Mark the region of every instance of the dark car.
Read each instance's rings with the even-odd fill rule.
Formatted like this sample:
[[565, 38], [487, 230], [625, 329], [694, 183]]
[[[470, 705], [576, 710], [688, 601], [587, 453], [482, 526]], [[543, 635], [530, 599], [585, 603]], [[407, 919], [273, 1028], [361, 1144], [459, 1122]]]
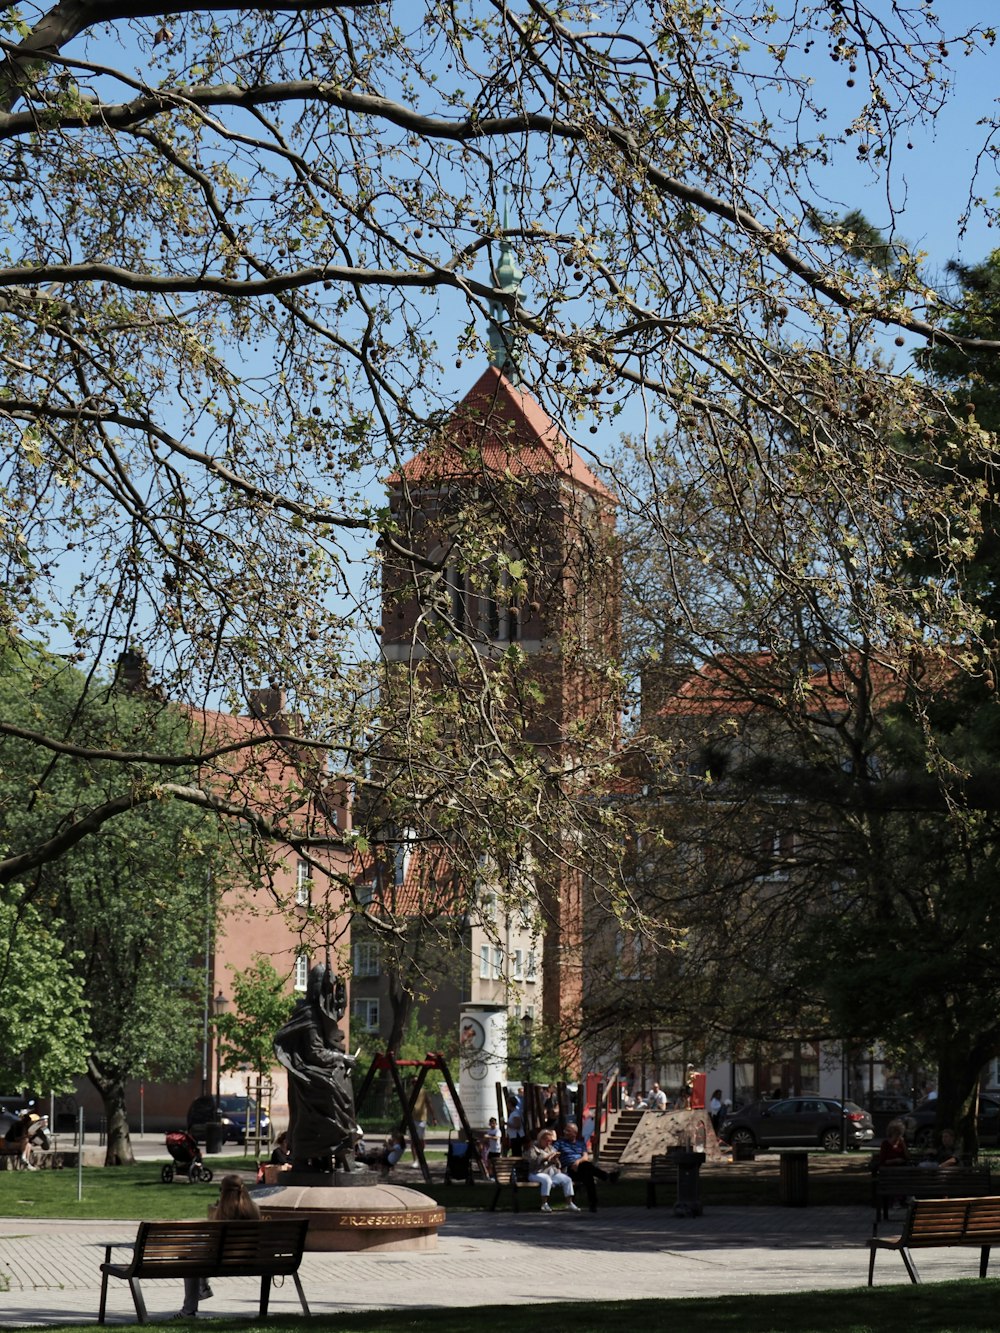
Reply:
[[[907, 1115], [900, 1117], [903, 1121], [906, 1140], [922, 1151], [933, 1147], [936, 1112], [936, 1098], [925, 1098]], [[1000, 1141], [1000, 1101], [994, 1097], [982, 1095], [979, 1100], [979, 1110], [977, 1120], [977, 1134], [981, 1146], [996, 1146]]]
[[842, 1146], [842, 1127], [846, 1132], [847, 1148], [856, 1148], [874, 1139], [874, 1129], [870, 1114], [854, 1103], [816, 1095], [804, 1095], [784, 1099], [758, 1101], [729, 1114], [722, 1124], [720, 1138], [734, 1147], [761, 1148], [796, 1146], [816, 1146], [828, 1151], [840, 1151]]
[[[208, 1094], [195, 1100], [189, 1108], [187, 1115], [187, 1130], [197, 1141], [205, 1141], [207, 1125], [211, 1123], [221, 1123], [224, 1128], [224, 1141], [234, 1141], [242, 1146], [248, 1137], [255, 1137], [255, 1108], [253, 1100], [244, 1096], [224, 1095], [218, 1098]], [[268, 1116], [262, 1113], [260, 1123], [261, 1138], [266, 1142], [270, 1140], [270, 1122]]]
[[877, 1137], [884, 1137], [889, 1123], [896, 1119], [903, 1119], [907, 1113], [913, 1110], [913, 1099], [901, 1093], [880, 1090], [871, 1093], [866, 1099]]

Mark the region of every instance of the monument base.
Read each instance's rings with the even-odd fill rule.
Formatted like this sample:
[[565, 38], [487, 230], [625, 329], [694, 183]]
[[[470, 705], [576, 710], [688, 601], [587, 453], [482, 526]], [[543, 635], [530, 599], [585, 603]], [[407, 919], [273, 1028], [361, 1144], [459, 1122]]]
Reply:
[[264, 1217], [309, 1217], [305, 1248], [309, 1251], [354, 1251], [433, 1250], [436, 1246], [438, 1229], [445, 1219], [445, 1210], [433, 1200], [413, 1189], [380, 1181], [358, 1184], [346, 1173], [337, 1173], [342, 1184], [297, 1184], [286, 1180], [294, 1173], [284, 1173], [286, 1179], [279, 1183], [250, 1190]]

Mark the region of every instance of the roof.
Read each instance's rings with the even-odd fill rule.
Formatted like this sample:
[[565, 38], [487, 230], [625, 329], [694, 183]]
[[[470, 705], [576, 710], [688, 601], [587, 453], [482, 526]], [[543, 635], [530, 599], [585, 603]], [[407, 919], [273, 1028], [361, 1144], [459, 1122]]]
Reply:
[[391, 856], [382, 861], [371, 851], [355, 855], [352, 876], [358, 886], [377, 885], [369, 909], [376, 915], [390, 917], [446, 917], [461, 916], [467, 910], [470, 896], [462, 873], [445, 848], [438, 844], [416, 844], [402, 859], [403, 881], [397, 882], [395, 858]]
[[410, 485], [436, 484], [461, 478], [470, 479], [482, 474], [524, 476], [562, 475], [576, 486], [608, 501], [616, 498], [585, 463], [549, 415], [526, 389], [515, 385], [494, 366], [487, 369], [450, 416], [436, 440], [393, 473], [388, 484], [399, 485], [403, 479]]
[[[807, 713], [841, 712], [857, 692], [862, 675], [874, 709], [884, 709], [901, 701], [913, 680], [913, 661], [909, 655], [894, 662], [887, 656], [863, 659], [856, 651], [833, 661], [802, 662], [800, 667], [788, 659], [777, 659], [768, 652], [738, 654], [722, 654], [691, 670], [663, 699], [652, 715], [661, 717], [734, 716], [748, 714], [761, 707], [772, 708], [779, 700], [799, 696]], [[923, 679], [939, 685], [952, 674], [946, 664], [933, 659], [921, 661]]]

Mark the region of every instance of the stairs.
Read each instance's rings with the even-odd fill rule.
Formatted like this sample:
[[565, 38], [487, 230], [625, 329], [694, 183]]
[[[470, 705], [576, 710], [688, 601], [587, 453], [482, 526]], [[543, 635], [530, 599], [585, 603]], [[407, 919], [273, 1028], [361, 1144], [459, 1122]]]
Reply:
[[607, 1137], [602, 1139], [600, 1146], [600, 1161], [618, 1162], [627, 1146], [644, 1113], [643, 1109], [622, 1111]]

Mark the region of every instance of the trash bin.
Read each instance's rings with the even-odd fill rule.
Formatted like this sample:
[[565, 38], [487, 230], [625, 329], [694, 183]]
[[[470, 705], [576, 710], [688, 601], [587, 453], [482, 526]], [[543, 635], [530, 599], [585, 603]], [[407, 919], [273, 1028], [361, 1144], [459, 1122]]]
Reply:
[[808, 1203], [808, 1154], [804, 1151], [781, 1151], [779, 1155], [779, 1200], [782, 1205], [796, 1207], [805, 1207]]
[[220, 1122], [211, 1122], [206, 1125], [206, 1153], [215, 1154], [222, 1151], [225, 1140], [225, 1126]]
[[699, 1175], [701, 1166], [705, 1159], [703, 1153], [686, 1151], [673, 1155], [672, 1160], [676, 1161], [678, 1170], [677, 1180], [678, 1184], [677, 1199], [673, 1214], [678, 1217], [696, 1217], [702, 1214], [699, 1190]]

